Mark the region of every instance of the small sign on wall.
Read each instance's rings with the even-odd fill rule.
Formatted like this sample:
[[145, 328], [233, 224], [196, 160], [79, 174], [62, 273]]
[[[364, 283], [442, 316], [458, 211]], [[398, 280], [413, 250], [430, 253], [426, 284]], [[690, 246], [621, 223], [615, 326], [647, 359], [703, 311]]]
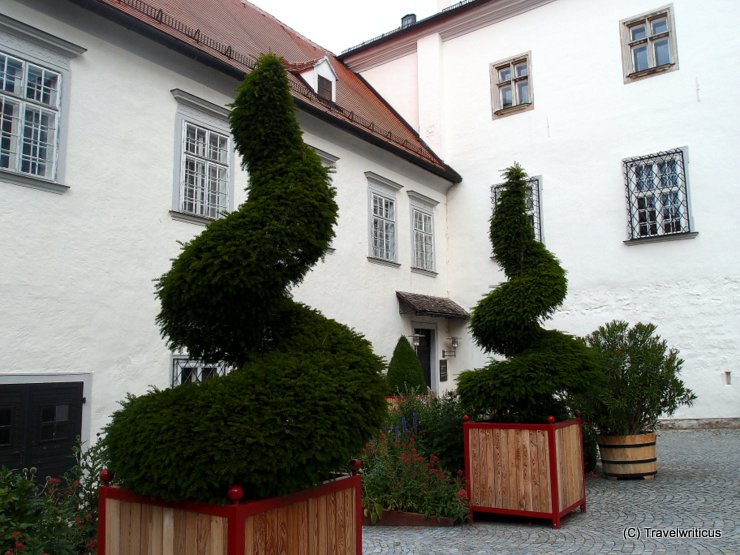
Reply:
[[440, 359], [439, 362], [439, 381], [441, 382], [445, 382], [448, 380], [448, 376], [447, 361], [446, 359]]

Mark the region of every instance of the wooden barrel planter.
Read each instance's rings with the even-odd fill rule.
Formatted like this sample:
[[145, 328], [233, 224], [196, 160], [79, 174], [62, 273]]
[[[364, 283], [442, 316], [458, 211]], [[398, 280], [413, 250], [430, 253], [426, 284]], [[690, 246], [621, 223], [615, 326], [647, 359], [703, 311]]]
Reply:
[[603, 472], [607, 478], [616, 479], [640, 478], [650, 480], [654, 478], [657, 472], [656, 433], [624, 436], [610, 436], [600, 435], [596, 437], [599, 448]]
[[329, 554], [362, 555], [362, 539], [361, 478], [357, 474], [326, 482], [316, 488], [285, 496], [239, 503], [242, 493], [238, 487], [230, 489], [229, 496], [235, 502], [229, 506], [189, 502], [174, 503], [147, 499], [117, 487], [101, 486], [99, 500], [98, 551], [100, 555], [260, 555], [277, 553], [288, 555], [324, 555]]
[[482, 512], [550, 519], [554, 528], [559, 528], [561, 518], [578, 507], [585, 513], [586, 507], [581, 418], [555, 423], [551, 416], [548, 424], [508, 424], [464, 422], [464, 437], [466, 488], [472, 512]]

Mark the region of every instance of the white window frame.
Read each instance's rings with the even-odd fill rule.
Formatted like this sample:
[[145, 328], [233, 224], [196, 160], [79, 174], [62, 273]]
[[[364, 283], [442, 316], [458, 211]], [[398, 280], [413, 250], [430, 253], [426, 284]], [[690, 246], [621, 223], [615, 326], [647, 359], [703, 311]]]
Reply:
[[[544, 239], [542, 221], [542, 176], [531, 176], [527, 178], [527, 189], [525, 199], [525, 212], [529, 220], [533, 230], [536, 241], [544, 243]], [[491, 187], [491, 195], [494, 211], [499, 201], [499, 195], [505, 183], [499, 183]]]
[[[533, 109], [534, 105], [532, 70], [532, 59], [531, 52], [526, 52], [516, 56], [510, 57], [490, 64], [489, 69], [491, 89], [492, 115], [494, 119], [516, 113]], [[504, 91], [510, 90], [510, 100], [506, 100]], [[522, 90], [526, 84], [526, 98], [521, 98], [524, 96]], [[521, 71], [522, 66], [525, 71]]]
[[627, 229], [627, 242], [693, 237], [697, 234], [692, 229], [691, 213], [688, 195], [688, 147], [680, 147], [656, 153], [624, 159], [623, 164], [626, 192], [628, 222]]
[[[672, 5], [668, 5], [620, 21], [620, 33], [624, 82], [628, 83], [660, 73], [678, 70], [678, 55], [675, 24]], [[659, 64], [658, 55], [659, 45], [665, 45], [670, 60]], [[639, 49], [644, 51], [646, 67], [637, 69], [636, 64], [636, 53]], [[659, 27], [662, 22], [666, 28]], [[643, 34], [639, 33], [642, 28]]]
[[[70, 188], [65, 183], [66, 141], [69, 124], [70, 68], [72, 59], [84, 53], [86, 49], [6, 16], [0, 15], [0, 77], [5, 77], [5, 62], [12, 60], [15, 66], [21, 65], [22, 76], [17, 89], [9, 90], [0, 78], [0, 103], [3, 107], [16, 106], [13, 115], [6, 109], [0, 111], [0, 129], [1, 145], [7, 147], [6, 167], [0, 167], [0, 181], [61, 194]], [[31, 96], [27, 87], [28, 72], [32, 69], [44, 76], [54, 76], [56, 87], [48, 101]], [[23, 138], [27, 128], [26, 117], [34, 113], [40, 118], [44, 116], [52, 121], [43, 125], [40, 120], [32, 126], [34, 140], [28, 141]], [[22, 114], [24, 121], [13, 129], [13, 121]], [[33, 153], [24, 148], [24, 143]]]
[[[227, 109], [178, 89], [173, 89], [171, 93], [177, 102], [175, 133], [175, 153], [173, 176], [173, 200], [171, 214], [173, 218], [203, 225], [221, 217], [225, 213], [233, 209], [234, 184], [234, 149], [229, 126], [229, 113]], [[203, 181], [197, 185], [200, 195], [194, 195], [195, 206], [188, 203], [188, 189], [189, 169], [196, 165], [205, 172], [201, 175]], [[204, 150], [197, 151], [189, 147], [188, 134], [189, 130], [195, 130], [205, 136]], [[218, 202], [213, 202], [213, 195], [208, 193], [213, 171], [224, 171], [225, 175], [216, 193], [219, 198]], [[224, 157], [213, 156], [210, 147], [213, 137], [225, 139]]]
[[[411, 267], [412, 271], [424, 273], [430, 275], [436, 275], [436, 248], [434, 214], [434, 209], [438, 202], [426, 196], [414, 191], [408, 191], [410, 203], [411, 261]], [[418, 229], [417, 224], [417, 216], [422, 217], [424, 227], [428, 221], [428, 229]]]
[[368, 260], [399, 266], [398, 261], [398, 204], [396, 196], [397, 191], [401, 190], [403, 186], [372, 172], [365, 172], [368, 182]]

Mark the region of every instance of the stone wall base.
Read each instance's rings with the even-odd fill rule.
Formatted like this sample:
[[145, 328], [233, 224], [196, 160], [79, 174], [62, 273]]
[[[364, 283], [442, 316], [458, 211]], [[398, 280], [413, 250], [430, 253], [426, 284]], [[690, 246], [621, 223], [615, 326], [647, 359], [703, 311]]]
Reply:
[[698, 429], [740, 429], [740, 418], [709, 418], [705, 419], [669, 419], [659, 421], [658, 430], [665, 430]]

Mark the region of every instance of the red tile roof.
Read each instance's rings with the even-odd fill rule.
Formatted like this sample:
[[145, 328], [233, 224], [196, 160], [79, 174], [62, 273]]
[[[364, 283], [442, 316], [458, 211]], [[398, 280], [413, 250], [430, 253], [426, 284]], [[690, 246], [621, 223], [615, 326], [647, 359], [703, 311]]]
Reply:
[[[269, 14], [246, 1], [238, 0], [74, 0], [79, 3], [115, 19], [138, 23], [138, 30], [160, 40], [167, 38], [170, 46], [194, 50], [239, 72], [249, 72], [261, 53], [272, 52], [283, 57], [288, 64], [292, 93], [301, 108], [355, 133], [368, 141], [390, 150], [436, 174], [458, 183], [461, 177], [427, 147], [418, 135], [366, 82], [337, 59], [335, 55], [304, 37]], [[298, 74], [326, 55], [337, 76], [336, 104], [320, 99]]]

